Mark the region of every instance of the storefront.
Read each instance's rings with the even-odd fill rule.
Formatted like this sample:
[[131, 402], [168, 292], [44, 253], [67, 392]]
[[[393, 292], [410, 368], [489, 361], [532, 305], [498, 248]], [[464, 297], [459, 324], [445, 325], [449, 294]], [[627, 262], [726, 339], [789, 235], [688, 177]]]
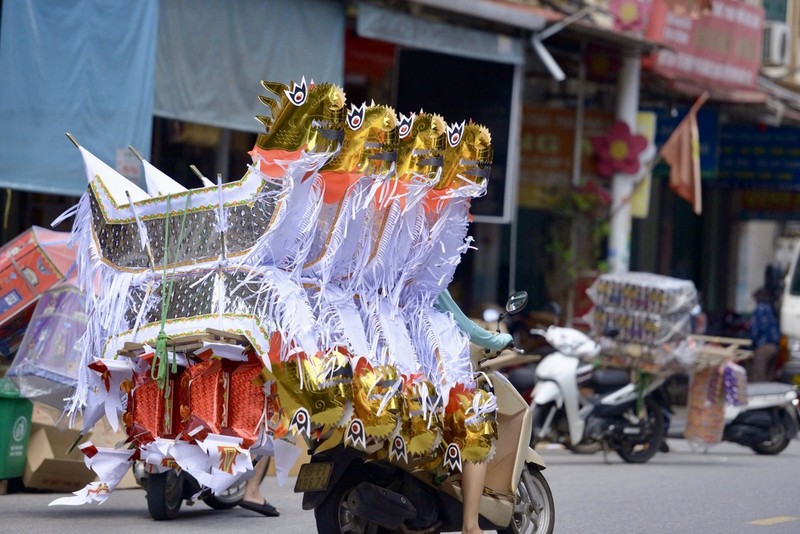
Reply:
[[[790, 141], [782, 140], [797, 113], [791, 106], [794, 91], [758, 77], [761, 60], [750, 41], [760, 39], [763, 13], [733, 0], [718, 0], [711, 18], [691, 19], [663, 15], [664, 0], [637, 3], [662, 8], [661, 26], [651, 24], [648, 10], [624, 20], [597, 9], [568, 13], [543, 8], [539, 2], [416, 0], [407, 3], [318, 0], [303, 3], [254, 1], [227, 3], [170, 1], [143, 2], [136, 12], [124, 14], [142, 49], [142, 65], [136, 71], [129, 59], [123, 70], [135, 80], [112, 76], [112, 66], [83, 71], [76, 51], [71, 70], [83, 74], [83, 84], [70, 89], [65, 82], [39, 94], [61, 93], [67, 102], [82, 90], [101, 108], [127, 110], [125, 117], [105, 112], [71, 119], [66, 104], [43, 97], [53, 124], [29, 123], [25, 142], [6, 143], [0, 162], [14, 162], [15, 168], [0, 167], [0, 183], [11, 197], [4, 242], [33, 224], [45, 225], [74, 201], [85, 185], [80, 159], [63, 134], [69, 129], [96, 154], [137, 181], [142, 171], [126, 146], [132, 144], [148, 159], [186, 186], [197, 184], [191, 164], [208, 176], [234, 180], [244, 172], [253, 140], [264, 127], [253, 117], [266, 111], [257, 98], [260, 79], [290, 81], [306, 77], [343, 84], [349, 101], [373, 100], [393, 105], [400, 114], [423, 108], [443, 114], [448, 121], [471, 119], [486, 124], [493, 134], [495, 157], [488, 195], [474, 203], [475, 222], [471, 232], [479, 252], [466, 253], [452, 289], [464, 307], [474, 313], [484, 303], [500, 301], [511, 289], [528, 289], [534, 308], [555, 299], [571, 307], [581, 296], [575, 289], [595, 268], [609, 268], [611, 252], [624, 244], [627, 268], [690, 278], [700, 287], [709, 309], [722, 310], [739, 301], [736, 256], [741, 247], [728, 227], [733, 220], [762, 219], [781, 221], [794, 217], [796, 182], [786, 158], [773, 158], [769, 176], [758, 182], [741, 178], [742, 167], [759, 162], [756, 153], [742, 154], [745, 146], [725, 140], [751, 137], [764, 142], [763, 150], [789, 155]], [[619, 195], [616, 176], [600, 176], [592, 143], [632, 109], [655, 114], [653, 147], [661, 147], [701, 90], [711, 88], [713, 98], [698, 114], [704, 201], [702, 217], [668, 189], [668, 168], [656, 166], [652, 181], [637, 175], [651, 185], [627, 218], [630, 229], [616, 233], [604, 214]], [[9, 39], [23, 27], [10, 2], [4, 2], [2, 64], [8, 64]], [[715, 56], [678, 44], [691, 41], [696, 33]], [[137, 102], [123, 102], [121, 86], [139, 88]], [[91, 92], [87, 88], [100, 71], [108, 90]], [[667, 42], [683, 59], [671, 62], [658, 45]], [[54, 44], [44, 44], [31, 57], [54, 57]], [[112, 129], [111, 125], [135, 124], [139, 137]], [[701, 38], [704, 32], [728, 37], [715, 41]], [[14, 139], [14, 128], [4, 130], [5, 139]], [[574, 231], [586, 236], [576, 247]], [[645, 54], [641, 76], [635, 67]], [[774, 16], [799, 17], [789, 10]], [[680, 72], [687, 64], [696, 71]]]

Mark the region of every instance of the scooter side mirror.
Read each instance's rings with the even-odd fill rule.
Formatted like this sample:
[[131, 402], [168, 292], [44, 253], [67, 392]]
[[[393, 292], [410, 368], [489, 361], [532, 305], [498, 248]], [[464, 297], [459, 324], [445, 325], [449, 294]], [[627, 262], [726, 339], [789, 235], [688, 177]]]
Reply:
[[528, 300], [528, 296], [527, 292], [523, 291], [518, 291], [511, 295], [511, 296], [507, 302], [505, 307], [507, 315], [514, 314], [520, 312], [526, 305]]
[[526, 306], [528, 299], [528, 295], [526, 291], [519, 291], [512, 294], [507, 301], [505, 308], [505, 312], [501, 314], [497, 321], [497, 332], [500, 332], [500, 323], [505, 317], [519, 312]]

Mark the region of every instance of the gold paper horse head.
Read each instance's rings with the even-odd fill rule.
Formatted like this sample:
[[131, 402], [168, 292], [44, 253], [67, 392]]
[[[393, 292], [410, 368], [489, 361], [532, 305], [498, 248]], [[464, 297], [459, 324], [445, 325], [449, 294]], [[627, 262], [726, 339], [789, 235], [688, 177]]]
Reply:
[[333, 350], [322, 357], [309, 357], [295, 358], [286, 362], [272, 363], [272, 372], [265, 372], [267, 377], [276, 381], [282, 406], [290, 413], [294, 413], [302, 408], [308, 409], [311, 423], [328, 428], [334, 427], [339, 424], [345, 412], [347, 402], [352, 396], [351, 388], [352, 374], [348, 358], [341, 351]]
[[441, 179], [437, 185], [437, 189], [444, 189], [448, 187], [459, 187], [466, 184], [455, 178], [459, 177], [475, 184], [482, 184], [488, 177], [493, 156], [490, 133], [486, 127], [470, 121], [465, 127], [463, 123], [448, 125], [448, 144], [444, 156], [444, 168]]
[[397, 155], [397, 176], [409, 178], [413, 175], [423, 175], [430, 179], [434, 178], [443, 164], [443, 156], [446, 140], [446, 123], [440, 115], [422, 112], [418, 115], [412, 113], [409, 117], [401, 115], [399, 127], [400, 140]]
[[281, 149], [289, 151], [299, 150], [305, 147], [309, 152], [323, 152], [335, 150], [342, 139], [342, 131], [344, 124], [345, 94], [341, 88], [331, 83], [312, 84], [307, 85], [304, 77], [300, 84], [294, 83], [292, 89], [282, 83], [261, 81], [262, 86], [277, 98], [260, 95], [258, 99], [271, 110], [271, 117], [261, 116], [256, 117], [265, 127], [267, 133], [259, 135], [257, 145], [263, 149]]
[[493, 396], [481, 389], [470, 390], [458, 385], [451, 390], [445, 414], [444, 437], [448, 443], [454, 443], [458, 445], [463, 459], [474, 462], [482, 462], [490, 458], [494, 451], [494, 441], [497, 436], [497, 424], [495, 418], [496, 406], [492, 406], [495, 402]]
[[388, 106], [363, 103], [359, 106], [351, 105], [346, 117], [347, 126], [344, 131], [344, 139], [341, 151], [325, 166], [324, 170], [347, 172], [357, 171], [366, 174], [383, 172], [389, 170], [396, 157], [398, 135], [397, 130], [398, 121], [394, 110]]
[[363, 423], [365, 432], [368, 437], [379, 438], [385, 438], [398, 428], [398, 415], [401, 410], [400, 377], [393, 367], [386, 365], [373, 367], [368, 364], [358, 364], [353, 377], [353, 397], [355, 414]]
[[439, 444], [441, 439], [440, 432], [440, 420], [438, 406], [439, 398], [433, 385], [430, 381], [424, 380], [415, 382], [405, 388], [404, 400], [405, 400], [401, 433], [407, 444], [409, 454], [417, 456], [431, 453]]

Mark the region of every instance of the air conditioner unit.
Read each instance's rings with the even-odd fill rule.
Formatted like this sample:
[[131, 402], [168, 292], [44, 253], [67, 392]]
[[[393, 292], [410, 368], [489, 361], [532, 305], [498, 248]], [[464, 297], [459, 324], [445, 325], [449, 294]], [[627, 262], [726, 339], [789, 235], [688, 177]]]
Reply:
[[786, 22], [764, 21], [762, 52], [762, 65], [770, 67], [781, 67], [786, 66], [789, 62], [789, 41], [790, 39], [789, 26]]

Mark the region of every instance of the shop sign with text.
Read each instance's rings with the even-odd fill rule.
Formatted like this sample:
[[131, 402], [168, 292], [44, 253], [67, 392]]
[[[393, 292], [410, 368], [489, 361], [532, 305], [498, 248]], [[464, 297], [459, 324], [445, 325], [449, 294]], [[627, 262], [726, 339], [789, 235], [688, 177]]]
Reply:
[[[573, 148], [575, 143], [576, 111], [570, 109], [525, 107], [523, 111], [520, 145], [520, 162], [519, 205], [528, 208], [549, 208], [552, 202], [552, 195], [560, 190], [569, 188], [572, 180], [573, 157]], [[585, 179], [590, 177], [597, 178], [595, 155], [590, 142], [593, 137], [605, 135], [615, 119], [612, 112], [601, 110], [585, 110], [581, 148], [581, 178]]]
[[764, 11], [762, 7], [735, 0], [714, 0], [711, 13], [696, 19], [676, 15], [670, 11], [666, 0], [653, 0], [647, 32], [647, 39], [664, 44], [668, 48], [659, 50], [644, 59], [644, 66], [667, 78], [689, 82], [700, 87], [723, 89], [755, 89], [761, 61], [762, 31], [764, 20]]
[[717, 184], [742, 189], [800, 190], [800, 128], [788, 126], [774, 127], [758, 124], [727, 124], [720, 129], [719, 179]]

